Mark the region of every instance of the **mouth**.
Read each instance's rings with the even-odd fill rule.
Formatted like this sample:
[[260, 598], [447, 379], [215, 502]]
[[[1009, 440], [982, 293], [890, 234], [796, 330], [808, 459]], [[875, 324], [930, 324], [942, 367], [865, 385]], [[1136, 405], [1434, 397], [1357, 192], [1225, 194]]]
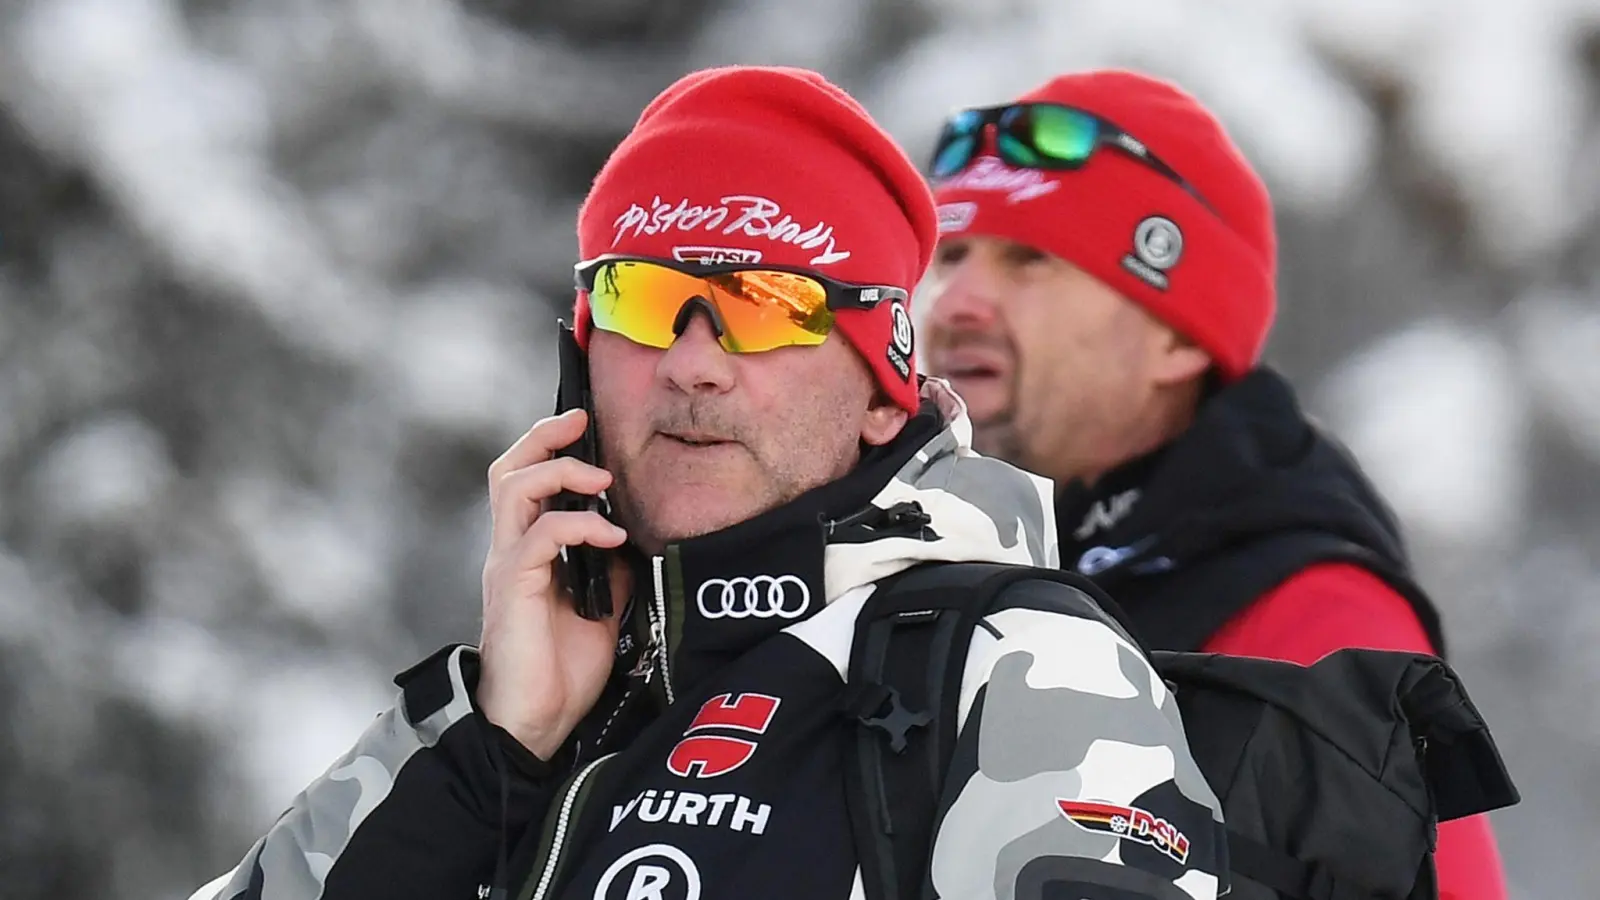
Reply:
[[696, 433], [676, 433], [660, 432], [659, 434], [670, 442], [681, 446], [697, 448], [713, 447], [735, 443], [712, 435]]
[[937, 370], [939, 374], [950, 382], [959, 392], [979, 386], [998, 385], [1006, 375], [1006, 371], [1001, 365], [985, 361], [961, 361], [948, 363]]
[[948, 366], [943, 371], [944, 376], [951, 380], [972, 380], [990, 378], [998, 378], [1002, 371], [996, 366], [977, 364], [961, 364], [963, 365]]
[[997, 352], [963, 348], [949, 350], [934, 357], [931, 367], [935, 373], [954, 383], [976, 384], [989, 382], [1004, 377], [1008, 370], [1006, 356]]

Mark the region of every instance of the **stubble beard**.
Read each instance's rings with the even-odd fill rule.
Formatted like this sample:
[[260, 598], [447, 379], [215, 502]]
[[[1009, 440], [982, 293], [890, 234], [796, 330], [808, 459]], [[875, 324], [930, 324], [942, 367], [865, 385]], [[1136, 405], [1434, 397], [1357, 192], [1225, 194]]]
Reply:
[[[1015, 363], [1007, 390], [1007, 402], [1002, 408], [981, 421], [973, 419], [973, 448], [982, 455], [999, 459], [1018, 466], [1025, 466], [1025, 446], [1017, 420], [1020, 383], [1020, 376]], [[1012, 347], [1012, 360], [1018, 360]]]
[[979, 453], [990, 458], [996, 458], [1020, 466], [1023, 449], [1021, 438], [1016, 426], [1013, 413], [1008, 409], [1005, 413], [992, 417], [982, 423], [974, 422], [973, 440], [974, 448]]
[[714, 533], [756, 516], [781, 503], [786, 498], [769, 496], [781, 486], [774, 485], [769, 467], [747, 446], [741, 444], [741, 452], [747, 454], [752, 483], [744, 491], [728, 484], [709, 489], [720, 495], [734, 494], [747, 499], [759, 499], [748, 508], [726, 509], [726, 498], [710, 510], [686, 484], [692, 477], [687, 471], [667, 471], [661, 466], [620, 466], [613, 472], [615, 480], [610, 493], [616, 522], [628, 531], [631, 543], [647, 553], [659, 553], [668, 545]]

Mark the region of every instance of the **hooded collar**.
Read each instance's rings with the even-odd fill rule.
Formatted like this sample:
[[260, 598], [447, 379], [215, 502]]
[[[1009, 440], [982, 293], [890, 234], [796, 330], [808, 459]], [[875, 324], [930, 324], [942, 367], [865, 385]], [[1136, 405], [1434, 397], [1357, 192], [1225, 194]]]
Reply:
[[852, 472], [763, 514], [717, 532], [667, 546], [661, 555], [643, 562], [635, 605], [643, 605], [647, 666], [660, 672], [668, 699], [765, 638], [812, 615], [846, 593], [927, 561], [992, 561], [1041, 566], [1059, 565], [1052, 482], [973, 452], [965, 406], [943, 380], [924, 379], [921, 408], [892, 443], [869, 451]]
[[1205, 400], [1192, 426], [1170, 444], [1113, 470], [1089, 488], [1076, 482], [1063, 488], [1057, 500], [1064, 559], [1085, 574], [1118, 578], [1172, 571], [1239, 541], [1270, 532], [1304, 529], [1340, 535], [1397, 563], [1405, 559], [1396, 519], [1345, 449], [1306, 418], [1286, 380], [1264, 366]]

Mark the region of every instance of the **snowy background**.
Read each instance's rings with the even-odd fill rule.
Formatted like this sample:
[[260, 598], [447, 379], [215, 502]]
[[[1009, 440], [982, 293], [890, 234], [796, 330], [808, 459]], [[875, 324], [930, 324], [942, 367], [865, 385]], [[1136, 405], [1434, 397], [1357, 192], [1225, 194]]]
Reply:
[[1575, 0], [573, 0], [0, 0], [0, 893], [12, 900], [167, 900], [223, 872], [389, 700], [389, 678], [444, 641], [474, 639], [485, 522], [481, 484], [486, 463], [552, 403], [551, 318], [568, 303], [573, 214], [588, 180], [644, 103], [683, 71], [720, 62], [775, 62], [815, 66], [855, 93], [920, 159], [948, 107], [1003, 99], [1059, 71], [1116, 63], [1174, 77], [1218, 111], [1262, 170], [1280, 205], [1283, 312], [1268, 355], [1353, 447], [1405, 517], [1425, 580], [1444, 609], [1455, 660], [1508, 756], [1526, 803], [1495, 818], [1516, 898], [1585, 898], [1600, 887], [1600, 324], [1600, 94], [1600, 2]]

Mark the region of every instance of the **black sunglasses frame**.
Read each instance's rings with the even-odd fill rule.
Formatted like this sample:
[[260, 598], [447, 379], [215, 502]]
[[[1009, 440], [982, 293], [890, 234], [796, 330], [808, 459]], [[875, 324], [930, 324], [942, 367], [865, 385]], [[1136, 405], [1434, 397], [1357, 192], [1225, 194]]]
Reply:
[[[1035, 101], [963, 109], [946, 118], [930, 159], [929, 172], [933, 173], [940, 156], [954, 141], [968, 137], [975, 138], [967, 157], [956, 170], [947, 176], [934, 176], [941, 180], [955, 177], [978, 157], [983, 149], [985, 133], [992, 127], [995, 132], [995, 151], [1002, 160], [1013, 166], [1049, 171], [1081, 169], [1101, 146], [1118, 150], [1175, 183], [1214, 213], [1215, 209], [1195, 187], [1133, 135], [1105, 117], [1081, 108], [1053, 102]], [[1087, 117], [1098, 125], [1093, 146], [1089, 154], [1080, 160], [1069, 160], [1053, 157], [1040, 150], [1025, 130], [1006, 128], [1005, 119], [1013, 114], [1026, 113], [1038, 107], [1062, 110]], [[1023, 161], [1008, 159], [998, 137], [1001, 132], [1021, 142], [1037, 155], [1041, 161]], [[953, 124], [957, 118], [974, 113], [979, 116], [973, 127], [957, 129]]]
[[815, 281], [824, 288], [827, 309], [834, 311], [849, 309], [870, 310], [885, 302], [896, 301], [907, 302], [910, 296], [906, 290], [888, 285], [868, 285], [843, 282], [802, 267], [738, 262], [718, 262], [714, 263], [682, 262], [652, 257], [617, 254], [605, 254], [574, 264], [574, 282], [577, 290], [592, 293], [597, 273], [609, 262], [635, 262], [657, 265], [694, 277], [707, 277], [744, 271], [770, 271], [801, 275]]

